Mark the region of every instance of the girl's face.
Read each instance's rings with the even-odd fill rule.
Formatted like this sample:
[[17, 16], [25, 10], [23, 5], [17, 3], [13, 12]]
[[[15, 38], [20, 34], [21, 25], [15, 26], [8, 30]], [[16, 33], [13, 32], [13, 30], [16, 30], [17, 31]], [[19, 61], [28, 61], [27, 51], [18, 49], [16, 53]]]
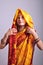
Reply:
[[17, 19], [17, 23], [20, 27], [20, 25], [25, 25], [26, 23], [24, 18], [21, 13], [19, 13]]

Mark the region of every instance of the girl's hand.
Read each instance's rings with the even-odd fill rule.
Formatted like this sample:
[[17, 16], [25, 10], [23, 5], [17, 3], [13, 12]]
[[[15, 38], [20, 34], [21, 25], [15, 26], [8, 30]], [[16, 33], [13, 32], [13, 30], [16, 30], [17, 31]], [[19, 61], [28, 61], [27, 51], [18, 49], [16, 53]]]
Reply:
[[31, 28], [27, 26], [26, 29], [27, 27], [27, 33], [29, 33], [33, 35], [35, 32], [36, 34], [36, 30], [33, 28]]
[[26, 29], [27, 27], [27, 33], [29, 33], [33, 35], [35, 40], [36, 39], [38, 38], [38, 34], [37, 34], [35, 29], [33, 28], [31, 28], [27, 26]]
[[11, 28], [13, 29], [9, 29], [7, 32], [8, 37], [10, 35], [16, 35], [17, 33], [17, 29], [15, 28]]

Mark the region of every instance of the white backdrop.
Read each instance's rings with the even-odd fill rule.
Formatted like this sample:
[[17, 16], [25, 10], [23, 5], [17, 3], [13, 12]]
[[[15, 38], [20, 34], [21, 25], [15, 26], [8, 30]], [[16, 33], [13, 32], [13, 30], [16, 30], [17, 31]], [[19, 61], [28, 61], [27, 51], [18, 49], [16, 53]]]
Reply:
[[[33, 19], [35, 28], [36, 29], [39, 36], [43, 41], [43, 28], [42, 30], [43, 26], [43, 0], [0, 0], [0, 39], [4, 36], [5, 32], [11, 27], [14, 14], [15, 14], [17, 8], [22, 8], [22, 9], [27, 11], [28, 12], [29, 12]], [[33, 60], [33, 65], [43, 65], [43, 51], [41, 51], [36, 47], [38, 46], [35, 46], [35, 50]], [[7, 65], [8, 59], [8, 44], [4, 49], [0, 50], [0, 65]]]

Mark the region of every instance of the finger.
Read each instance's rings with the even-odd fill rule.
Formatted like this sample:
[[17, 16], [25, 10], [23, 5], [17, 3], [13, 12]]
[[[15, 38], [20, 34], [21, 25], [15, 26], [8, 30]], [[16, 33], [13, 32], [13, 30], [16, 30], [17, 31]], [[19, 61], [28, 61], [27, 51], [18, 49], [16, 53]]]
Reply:
[[15, 28], [12, 29], [13, 32], [17, 32], [17, 29]]

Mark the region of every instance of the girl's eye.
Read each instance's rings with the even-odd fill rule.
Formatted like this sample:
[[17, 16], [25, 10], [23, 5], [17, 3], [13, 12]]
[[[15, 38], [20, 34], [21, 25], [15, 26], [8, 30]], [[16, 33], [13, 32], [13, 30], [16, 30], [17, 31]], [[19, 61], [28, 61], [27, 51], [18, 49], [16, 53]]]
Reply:
[[18, 18], [19, 19], [20, 19], [19, 15]]
[[24, 19], [24, 17], [23, 16], [19, 16], [16, 18], [20, 19], [20, 18]]
[[23, 15], [22, 18], [24, 18]]

